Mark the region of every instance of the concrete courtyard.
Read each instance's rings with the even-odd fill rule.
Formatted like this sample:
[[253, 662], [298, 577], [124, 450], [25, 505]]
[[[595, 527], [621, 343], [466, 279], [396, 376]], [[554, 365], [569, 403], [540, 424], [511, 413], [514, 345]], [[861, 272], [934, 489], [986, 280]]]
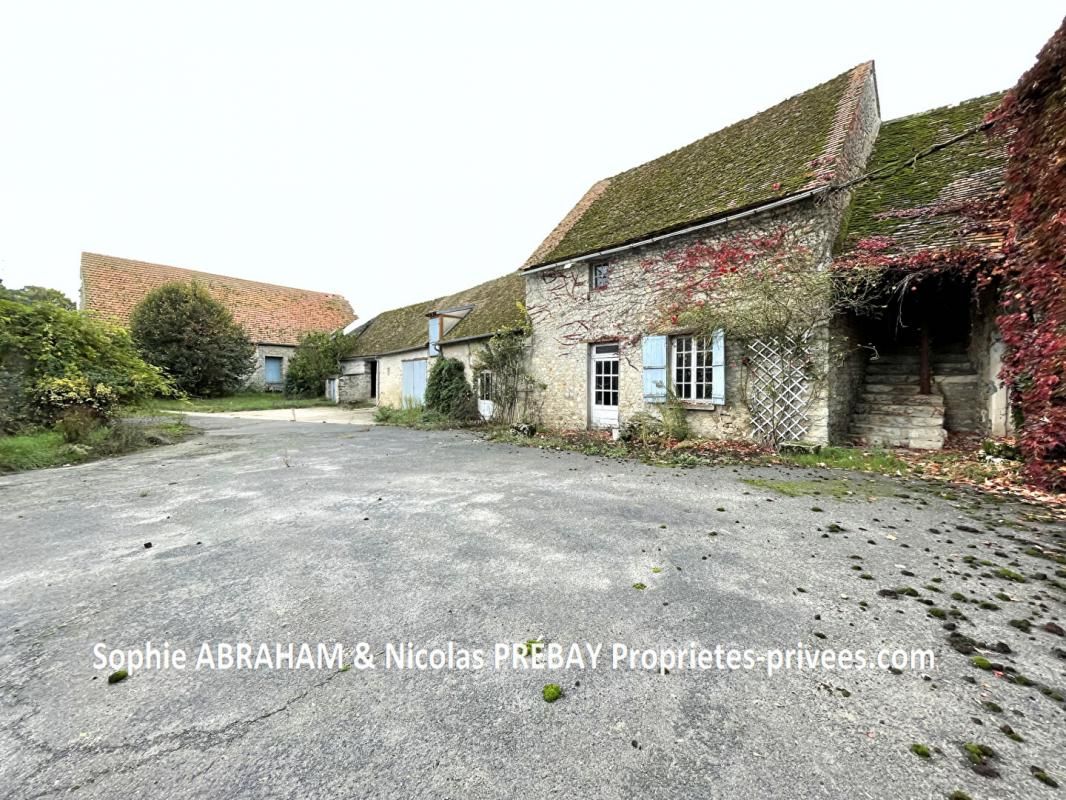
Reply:
[[[1032, 775], [1035, 768], [1066, 784], [1066, 678], [1062, 563], [1065, 530], [1034, 507], [999, 503], [926, 485], [836, 472], [721, 467], [678, 470], [484, 442], [472, 434], [298, 421], [195, 417], [204, 436], [124, 458], [0, 478], [0, 797], [234, 797], [945, 798], [958, 789], [976, 798], [1054, 798], [1061, 794]], [[931, 650], [936, 662], [921, 669], [754, 669], [611, 668], [615, 642], [633, 649], [723, 646], [760, 654], [787, 649]], [[192, 669], [202, 643], [342, 643], [346, 667]], [[530, 641], [603, 647], [596, 668], [544, 670], [492, 664], [493, 647]], [[145, 641], [191, 654], [186, 669], [141, 669], [113, 685], [93, 652], [143, 648]], [[487, 650], [484, 669], [385, 669], [386, 645]], [[982, 776], [970, 768], [964, 744], [992, 747]], [[973, 654], [949, 646], [947, 624], [978, 643]], [[540, 695], [547, 683], [559, 683], [565, 696], [550, 705]], [[985, 656], [997, 669], [976, 669], [971, 656]], [[914, 743], [929, 747], [929, 759], [911, 752]], [[882, 592], [907, 586], [919, 597]]]

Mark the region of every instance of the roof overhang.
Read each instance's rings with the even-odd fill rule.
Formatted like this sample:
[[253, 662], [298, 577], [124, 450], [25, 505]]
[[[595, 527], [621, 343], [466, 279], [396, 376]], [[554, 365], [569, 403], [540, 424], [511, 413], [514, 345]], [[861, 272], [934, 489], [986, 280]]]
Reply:
[[722, 216], [716, 217], [678, 229], [654, 235], [628, 243], [587, 253], [581, 255], [520, 270], [524, 274], [528, 275], [551, 269], [566, 269], [583, 262], [598, 260], [619, 253], [628, 251], [695, 232], [712, 228], [754, 215], [767, 212], [811, 198], [824, 193], [831, 188], [832, 184], [826, 184], [767, 203], [763, 203]]

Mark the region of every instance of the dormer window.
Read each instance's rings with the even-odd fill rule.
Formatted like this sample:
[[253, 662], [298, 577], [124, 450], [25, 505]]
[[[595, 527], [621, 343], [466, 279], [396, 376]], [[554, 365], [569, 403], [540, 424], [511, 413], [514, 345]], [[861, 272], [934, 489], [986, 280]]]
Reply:
[[600, 290], [606, 288], [609, 282], [609, 266], [606, 264], [593, 264], [590, 269], [591, 290]]

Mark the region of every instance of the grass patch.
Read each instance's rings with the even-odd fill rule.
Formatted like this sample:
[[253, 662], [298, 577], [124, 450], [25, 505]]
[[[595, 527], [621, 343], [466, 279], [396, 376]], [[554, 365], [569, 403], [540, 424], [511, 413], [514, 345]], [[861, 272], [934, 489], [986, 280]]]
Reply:
[[425, 430], [440, 430], [464, 427], [470, 427], [470, 423], [465, 423], [435, 411], [428, 410], [421, 406], [413, 406], [398, 408], [387, 406], [379, 406], [374, 413], [374, 420], [379, 424]]
[[[754, 487], [773, 491], [789, 497], [814, 496], [827, 496], [842, 500], [850, 497], [895, 496], [898, 492], [898, 487], [887, 483], [874, 480], [854, 481], [846, 478], [826, 480], [809, 479], [745, 478], [743, 482]], [[819, 512], [823, 509], [816, 507]]]
[[866, 450], [858, 448], [836, 447], [824, 447], [817, 453], [791, 453], [778, 455], [777, 459], [787, 464], [806, 467], [819, 467], [838, 468], [889, 475], [909, 472], [908, 464], [890, 452], [883, 450]]
[[926, 759], [931, 757], [931, 749], [926, 745], [918, 743], [913, 743], [910, 747], [910, 751], [921, 758]]
[[140, 425], [120, 420], [107, 427], [98, 427], [88, 432], [78, 444], [67, 443], [58, 431], [44, 430], [13, 436], [0, 436], [0, 474], [79, 463], [100, 458], [120, 455], [160, 444], [174, 442], [192, 433], [194, 429], [180, 422], [168, 422], [161, 424]]
[[160, 399], [153, 402], [149, 408], [156, 410], [179, 411], [207, 413], [216, 413], [313, 407], [318, 406], [333, 406], [334, 404], [322, 398], [289, 397], [279, 392], [246, 392], [225, 397], [205, 398]]
[[[54, 431], [41, 431], [43, 432], [14, 436], [0, 436], [0, 471], [18, 471], [46, 467], [77, 460], [85, 460], [74, 456], [77, 451], [65, 444], [62, 435]], [[69, 459], [63, 454], [67, 452], [72, 453]]]

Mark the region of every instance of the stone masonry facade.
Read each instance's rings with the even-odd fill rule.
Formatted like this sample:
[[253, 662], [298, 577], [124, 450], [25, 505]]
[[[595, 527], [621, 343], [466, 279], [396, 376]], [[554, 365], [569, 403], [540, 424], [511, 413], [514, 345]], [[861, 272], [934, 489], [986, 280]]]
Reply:
[[287, 372], [289, 361], [295, 351], [295, 346], [266, 344], [256, 344], [255, 353], [255, 367], [246, 384], [251, 388], [266, 390], [279, 390], [283, 388], [283, 384], [267, 384], [265, 374], [265, 357], [282, 357], [282, 379]]
[[[742, 219], [622, 251], [605, 259], [559, 266], [527, 274], [526, 303], [533, 325], [531, 367], [536, 380], [544, 384], [542, 421], [551, 428], [585, 428], [589, 423], [589, 348], [594, 343], [617, 342], [620, 347], [619, 413], [621, 425], [636, 412], [657, 412], [661, 405], [643, 400], [641, 336], [663, 331], [663, 295], [643, 280], [645, 262], [696, 242], [719, 243], [734, 237], [770, 235], [783, 229], [811, 255], [811, 269], [827, 269], [849, 199], [849, 192], [830, 190], [772, 211], [757, 212]], [[694, 436], [722, 438], [747, 438], [751, 433], [750, 417], [744, 395], [745, 368], [743, 347], [727, 339], [725, 343], [725, 405], [686, 404], [688, 422]], [[816, 347], [816, 357], [824, 361], [830, 378], [809, 407], [807, 440], [826, 443], [845, 421], [861, 379], [860, 363], [829, 364], [830, 348], [824, 338]], [[872, 147], [880, 123], [872, 75], [862, 89], [854, 119], [846, 126], [835, 181], [842, 184], [861, 174]], [[608, 286], [593, 291], [590, 287], [590, 264], [607, 265]], [[839, 414], [845, 415], [843, 423], [829, 422]]]

